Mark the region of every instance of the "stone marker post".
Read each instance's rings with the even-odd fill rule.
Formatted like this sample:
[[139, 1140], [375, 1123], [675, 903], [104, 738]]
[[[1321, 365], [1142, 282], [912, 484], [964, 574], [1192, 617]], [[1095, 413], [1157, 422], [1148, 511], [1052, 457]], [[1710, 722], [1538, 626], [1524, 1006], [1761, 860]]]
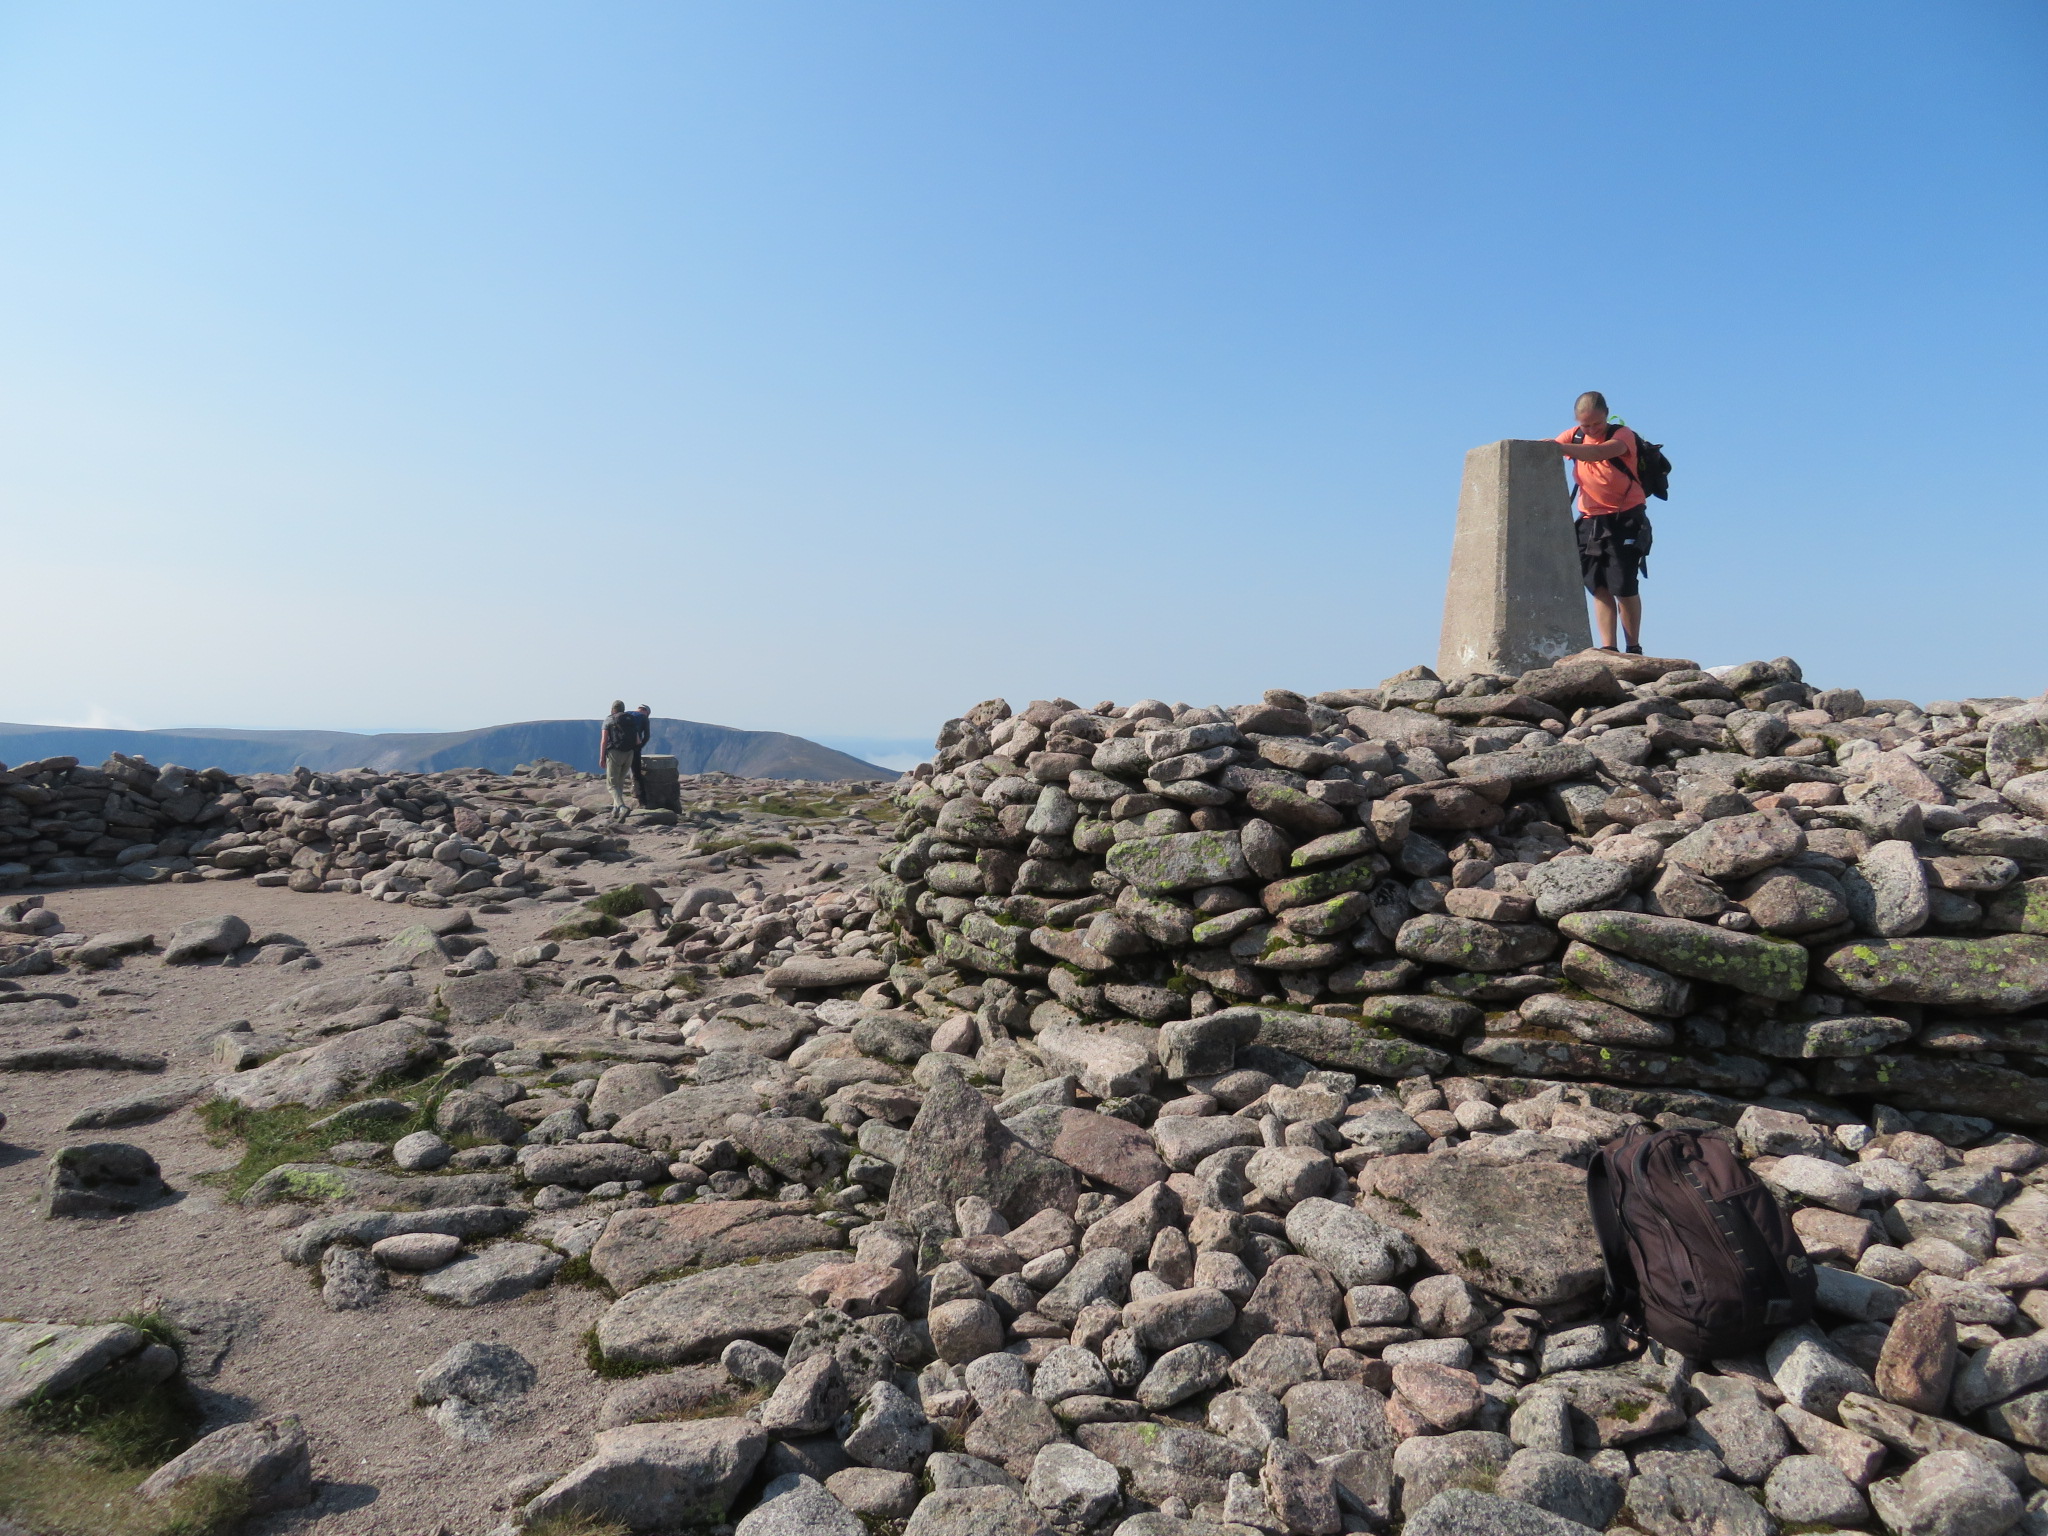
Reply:
[[641, 763], [644, 776], [645, 793], [644, 808], [677, 811], [681, 810], [678, 763], [674, 755], [642, 753]]
[[1562, 457], [1548, 440], [1502, 440], [1467, 451], [1437, 665], [1445, 679], [1480, 672], [1516, 675], [1589, 647], [1591, 640]]

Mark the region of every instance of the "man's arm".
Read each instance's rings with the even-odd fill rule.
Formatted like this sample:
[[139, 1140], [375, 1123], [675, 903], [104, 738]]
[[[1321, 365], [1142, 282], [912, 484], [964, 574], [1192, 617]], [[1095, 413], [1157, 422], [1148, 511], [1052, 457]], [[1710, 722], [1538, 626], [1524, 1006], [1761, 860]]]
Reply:
[[1623, 457], [1629, 450], [1630, 445], [1622, 440], [1618, 433], [1603, 444], [1587, 443], [1577, 444], [1562, 442], [1557, 445], [1563, 456], [1580, 461], [1603, 461]]

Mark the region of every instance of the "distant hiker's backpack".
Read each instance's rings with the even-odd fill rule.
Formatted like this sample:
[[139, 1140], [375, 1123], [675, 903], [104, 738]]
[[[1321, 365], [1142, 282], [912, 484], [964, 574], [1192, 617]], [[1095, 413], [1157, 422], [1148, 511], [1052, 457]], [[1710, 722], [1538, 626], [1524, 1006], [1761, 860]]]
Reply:
[[[1651, 442], [1637, 433], [1637, 469], [1631, 473], [1624, 457], [1611, 461], [1637, 481], [1647, 496], [1668, 500], [1671, 465], [1662, 446]], [[1575, 429], [1572, 440], [1575, 445], [1585, 442], [1585, 429]], [[1616, 419], [1612, 425], [1617, 427], [1627, 425]]]
[[1811, 1319], [1816, 1287], [1810, 1262], [1783, 1209], [1720, 1137], [1683, 1129], [1656, 1131], [1636, 1125], [1599, 1150], [1588, 1169], [1587, 1195], [1606, 1266], [1608, 1312], [1629, 1328], [1699, 1361], [1758, 1353], [1776, 1332]]
[[649, 735], [647, 719], [634, 711], [629, 711], [607, 717], [609, 749], [615, 751], [636, 750], [645, 746]]

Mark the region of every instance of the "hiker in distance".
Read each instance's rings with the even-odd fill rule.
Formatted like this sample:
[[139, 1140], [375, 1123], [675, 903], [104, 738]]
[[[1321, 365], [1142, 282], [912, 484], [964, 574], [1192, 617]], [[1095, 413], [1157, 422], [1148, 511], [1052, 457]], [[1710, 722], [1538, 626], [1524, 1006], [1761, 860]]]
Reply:
[[647, 801], [646, 781], [642, 754], [651, 737], [651, 706], [644, 703], [631, 712], [639, 718], [637, 742], [633, 748], [632, 771], [635, 800], [645, 808]]
[[622, 819], [629, 811], [624, 792], [633, 775], [639, 753], [647, 738], [648, 717], [626, 709], [622, 701], [614, 700], [602, 727], [600, 738], [600, 760], [612, 801], [611, 815], [614, 820]]
[[1575, 409], [1577, 426], [1556, 436], [1562, 455], [1574, 461], [1578, 518], [1575, 527], [1584, 583], [1593, 598], [1601, 650], [1616, 650], [1618, 612], [1627, 654], [1641, 654], [1641, 602], [1638, 585], [1652, 541], [1646, 491], [1639, 472], [1640, 443], [1630, 428], [1610, 420], [1608, 403], [1600, 392], [1590, 391], [1578, 396]]

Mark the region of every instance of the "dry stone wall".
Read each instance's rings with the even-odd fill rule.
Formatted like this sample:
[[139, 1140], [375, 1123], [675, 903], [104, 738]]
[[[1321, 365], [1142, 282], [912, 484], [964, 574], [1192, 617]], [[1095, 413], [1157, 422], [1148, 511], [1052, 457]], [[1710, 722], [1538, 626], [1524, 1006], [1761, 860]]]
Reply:
[[934, 759], [900, 785], [898, 841], [874, 887], [904, 950], [900, 992], [980, 988], [983, 1020], [1058, 1053], [1065, 1042], [1122, 1040], [1137, 1067], [1107, 1074], [1106, 1096], [1142, 1091], [1148, 1073], [1222, 1072], [1246, 1048], [1278, 1049], [1315, 1065], [1387, 1080], [1454, 1072], [1534, 1094], [1546, 1079], [1607, 1085], [1616, 1108], [1681, 1110], [1731, 1123], [1742, 1102], [1773, 1097], [2041, 1125], [2048, 1112], [2048, 704], [2013, 698], [1915, 703], [1810, 686], [1790, 658], [1705, 671], [1686, 661], [1587, 652], [1542, 671], [1445, 682], [1419, 667], [1374, 687], [1303, 696], [1278, 689], [1240, 708], [987, 701], [944, 726]]

